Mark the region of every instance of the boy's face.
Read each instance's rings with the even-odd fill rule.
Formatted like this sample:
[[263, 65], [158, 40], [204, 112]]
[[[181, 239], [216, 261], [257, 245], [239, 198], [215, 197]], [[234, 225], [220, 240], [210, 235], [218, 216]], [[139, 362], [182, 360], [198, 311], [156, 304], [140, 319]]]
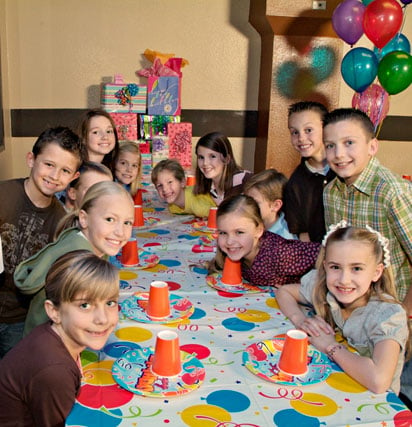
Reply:
[[79, 164], [79, 158], [74, 154], [62, 148], [57, 143], [48, 143], [39, 154], [35, 158], [32, 152], [28, 153], [26, 159], [28, 167], [31, 168], [30, 177], [31, 187], [36, 194], [34, 195], [47, 198], [51, 197], [56, 193], [65, 189], [71, 181], [79, 175], [77, 171]]
[[369, 162], [370, 158], [376, 154], [378, 147], [378, 143], [375, 137], [370, 139], [360, 124], [353, 120], [342, 120], [342, 121], [326, 125], [323, 131], [323, 135], [327, 161], [332, 169], [339, 177], [343, 178], [347, 185], [353, 184], [365, 168]]
[[292, 145], [300, 154], [303, 158], [313, 158], [320, 161], [324, 156], [324, 148], [322, 140], [322, 122], [320, 114], [315, 111], [308, 110], [303, 112], [292, 113], [288, 120], [288, 126], [291, 136], [291, 141]]
[[164, 170], [158, 173], [157, 181], [155, 187], [161, 199], [165, 201], [169, 204], [175, 203], [177, 199], [181, 197], [183, 190], [185, 187], [185, 183], [183, 180], [182, 182], [175, 178], [174, 173], [168, 170]]

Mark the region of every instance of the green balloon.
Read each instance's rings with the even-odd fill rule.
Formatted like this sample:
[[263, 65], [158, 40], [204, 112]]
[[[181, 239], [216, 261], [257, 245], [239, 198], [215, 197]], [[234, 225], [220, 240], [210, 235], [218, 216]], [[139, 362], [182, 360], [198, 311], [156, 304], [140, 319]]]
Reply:
[[408, 88], [408, 87], [412, 82], [412, 56], [403, 51], [393, 51], [383, 57], [378, 66], [378, 78], [382, 87], [391, 95], [399, 93]]

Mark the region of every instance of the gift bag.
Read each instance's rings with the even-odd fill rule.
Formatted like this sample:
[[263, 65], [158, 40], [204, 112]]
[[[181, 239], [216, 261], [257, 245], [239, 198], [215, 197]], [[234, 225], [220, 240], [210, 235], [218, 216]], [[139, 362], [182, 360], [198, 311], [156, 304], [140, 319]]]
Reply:
[[147, 102], [147, 86], [138, 84], [130, 83], [128, 84], [124, 83], [123, 78], [120, 74], [115, 75], [114, 83], [104, 84], [102, 90], [101, 106], [106, 112], [121, 113], [141, 113], [145, 114]]
[[137, 141], [137, 114], [131, 113], [110, 113], [116, 126], [118, 137], [120, 141], [129, 140]]
[[167, 132], [169, 140], [169, 158], [177, 159], [184, 169], [190, 169], [192, 162], [192, 123], [183, 122], [181, 123], [169, 123]]
[[170, 116], [180, 115], [181, 111], [181, 100], [180, 96], [181, 90], [180, 88], [181, 84], [181, 78], [173, 76], [150, 76], [148, 79], [148, 97], [147, 106], [149, 115], [172, 115]]

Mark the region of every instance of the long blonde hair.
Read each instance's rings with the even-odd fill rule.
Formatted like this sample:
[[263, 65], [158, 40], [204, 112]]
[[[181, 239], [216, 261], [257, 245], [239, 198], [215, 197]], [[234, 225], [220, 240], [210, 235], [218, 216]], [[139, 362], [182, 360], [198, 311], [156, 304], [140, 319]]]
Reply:
[[117, 162], [121, 154], [127, 152], [132, 154], [136, 154], [138, 157], [138, 172], [136, 177], [134, 181], [130, 185], [130, 192], [132, 196], [135, 196], [140, 186], [141, 181], [142, 169], [142, 159], [140, 149], [138, 144], [132, 141], [125, 141], [120, 143], [117, 155], [114, 159], [113, 164], [113, 170], [112, 170], [114, 177], [116, 173], [115, 171]]

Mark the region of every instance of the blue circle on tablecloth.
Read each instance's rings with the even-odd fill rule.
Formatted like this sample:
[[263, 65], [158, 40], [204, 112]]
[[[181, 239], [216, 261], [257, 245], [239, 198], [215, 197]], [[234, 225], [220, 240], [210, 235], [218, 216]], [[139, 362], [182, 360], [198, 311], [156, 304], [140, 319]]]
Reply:
[[189, 234], [182, 234], [184, 235], [179, 235], [178, 237], [179, 239], [194, 240], [198, 239], [198, 236], [193, 236]]
[[173, 267], [180, 266], [181, 264], [181, 262], [176, 260], [167, 259], [163, 259], [163, 257], [160, 261], [160, 265], [161, 264], [168, 267]]
[[122, 290], [131, 289], [132, 287], [129, 282], [124, 280], [120, 280], [120, 289]]
[[109, 412], [114, 415], [112, 416], [100, 410], [94, 410], [79, 404], [75, 403], [66, 421], [66, 426], [78, 426], [99, 427], [103, 426], [108, 427], [115, 427], [119, 425], [122, 421], [122, 413], [120, 409], [110, 409]]
[[219, 390], [211, 393], [207, 396], [206, 400], [209, 405], [213, 405], [218, 406], [230, 412], [240, 412], [248, 409], [250, 405], [250, 401], [248, 397], [242, 393], [236, 391], [230, 390]]
[[152, 229], [149, 231], [155, 234], [161, 235], [170, 234], [170, 231], [165, 229]]
[[274, 415], [273, 420], [276, 426], [281, 427], [288, 427], [292, 425], [301, 425], [307, 427], [319, 427], [320, 425], [318, 418], [313, 417], [304, 415], [300, 413], [293, 409], [288, 409], [279, 411]]
[[197, 273], [198, 274], [206, 275], [208, 271], [206, 268], [197, 267], [193, 267], [193, 272]]
[[229, 318], [222, 321], [222, 325], [227, 329], [235, 331], [247, 331], [251, 330], [255, 327], [254, 323], [244, 321], [240, 319], [233, 317], [234, 318]]
[[206, 316], [206, 312], [204, 310], [197, 308], [195, 308], [195, 310], [193, 314], [190, 317], [191, 320], [194, 320], [202, 318]]
[[135, 349], [139, 349], [142, 347], [137, 344], [133, 342], [127, 341], [121, 341], [119, 342], [114, 342], [106, 345], [103, 349], [104, 352], [111, 357], [116, 358], [116, 359], [123, 355], [125, 352], [131, 350]]

